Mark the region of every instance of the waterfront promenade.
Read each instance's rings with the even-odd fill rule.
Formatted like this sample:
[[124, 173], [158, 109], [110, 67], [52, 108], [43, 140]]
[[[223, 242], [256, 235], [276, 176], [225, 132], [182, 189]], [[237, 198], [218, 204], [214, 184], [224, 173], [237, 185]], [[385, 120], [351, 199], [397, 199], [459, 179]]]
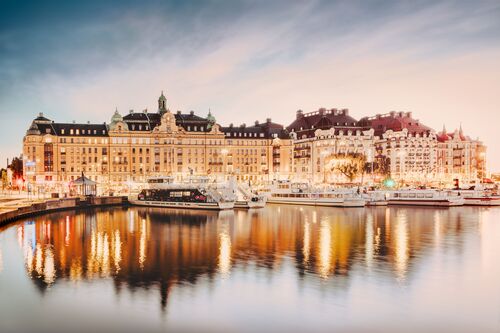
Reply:
[[24, 194], [19, 194], [9, 195], [0, 197], [0, 226], [1, 226], [17, 219], [24, 217], [36, 215], [54, 211], [69, 209], [77, 209], [91, 207], [106, 206], [123, 205], [128, 202], [126, 197], [117, 196], [115, 197], [74, 197], [61, 199], [29, 198]]

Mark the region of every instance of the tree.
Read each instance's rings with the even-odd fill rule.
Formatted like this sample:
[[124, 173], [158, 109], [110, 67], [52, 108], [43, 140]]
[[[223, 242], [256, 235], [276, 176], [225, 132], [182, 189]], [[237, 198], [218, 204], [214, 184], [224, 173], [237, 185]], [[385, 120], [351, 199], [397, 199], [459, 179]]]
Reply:
[[8, 168], [11, 169], [13, 176], [14, 179], [21, 178], [23, 177], [23, 163], [21, 158], [15, 157], [12, 161]]
[[4, 191], [8, 185], [8, 179], [7, 170], [3, 168], [0, 171], [1, 182], [2, 190]]
[[349, 179], [350, 183], [363, 172], [366, 166], [366, 157], [362, 154], [351, 154], [347, 155], [341, 154], [336, 154], [332, 156], [333, 165], [333, 169], [338, 171]]

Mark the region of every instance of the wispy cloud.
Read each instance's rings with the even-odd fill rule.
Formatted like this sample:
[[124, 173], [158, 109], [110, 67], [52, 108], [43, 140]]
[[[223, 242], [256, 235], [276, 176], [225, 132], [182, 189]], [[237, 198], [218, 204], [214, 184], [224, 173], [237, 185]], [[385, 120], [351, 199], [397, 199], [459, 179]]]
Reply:
[[[0, 113], [15, 116], [27, 127], [34, 114], [41, 111], [58, 120], [107, 121], [116, 105], [123, 113], [130, 109], [154, 108], [158, 91], [165, 88], [172, 109], [193, 109], [204, 114], [211, 107], [222, 122], [252, 121], [270, 116], [282, 122], [290, 122], [297, 108], [309, 110], [321, 107], [350, 107], [356, 117], [401, 108], [414, 111], [423, 121], [435, 126], [445, 121], [456, 125], [461, 120], [470, 124], [470, 131], [489, 140], [494, 130], [477, 117], [484, 116], [498, 117], [496, 110], [500, 104], [494, 88], [499, 86], [500, 68], [497, 60], [500, 53], [500, 7], [497, 1], [466, 2], [346, 1], [276, 1], [150, 2], [138, 4], [134, 2], [89, 2], [82, 4], [69, 2], [63, 5], [8, 7], [0, 17]], [[13, 144], [14, 149], [0, 151], [0, 159], [19, 150], [23, 128], [13, 129], [5, 123], [0, 134], [0, 139]], [[469, 109], [475, 106], [477, 110], [472, 117]], [[500, 167], [500, 156], [495, 156], [495, 163]]]

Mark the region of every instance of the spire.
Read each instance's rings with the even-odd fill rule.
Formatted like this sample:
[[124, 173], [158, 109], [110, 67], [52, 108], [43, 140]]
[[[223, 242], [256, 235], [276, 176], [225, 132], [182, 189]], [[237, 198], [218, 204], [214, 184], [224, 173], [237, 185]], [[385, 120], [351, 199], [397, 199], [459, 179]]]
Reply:
[[164, 95], [163, 91], [161, 91], [161, 95], [158, 100], [158, 113], [163, 114], [167, 111], [167, 100], [165, 96]]
[[444, 123], [443, 126], [442, 133], [445, 134], [446, 134], [446, 130], [445, 125]]
[[459, 133], [462, 135], [463, 133], [462, 124], [460, 121]]

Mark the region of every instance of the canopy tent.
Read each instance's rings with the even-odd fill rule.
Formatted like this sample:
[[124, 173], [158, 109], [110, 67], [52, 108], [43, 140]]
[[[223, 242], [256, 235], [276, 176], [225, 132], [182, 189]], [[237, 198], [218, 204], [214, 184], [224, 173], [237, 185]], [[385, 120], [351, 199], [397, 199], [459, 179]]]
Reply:
[[93, 181], [85, 176], [82, 171], [82, 176], [73, 181], [73, 185], [76, 186], [80, 195], [89, 196], [95, 196], [97, 192], [97, 182]]

